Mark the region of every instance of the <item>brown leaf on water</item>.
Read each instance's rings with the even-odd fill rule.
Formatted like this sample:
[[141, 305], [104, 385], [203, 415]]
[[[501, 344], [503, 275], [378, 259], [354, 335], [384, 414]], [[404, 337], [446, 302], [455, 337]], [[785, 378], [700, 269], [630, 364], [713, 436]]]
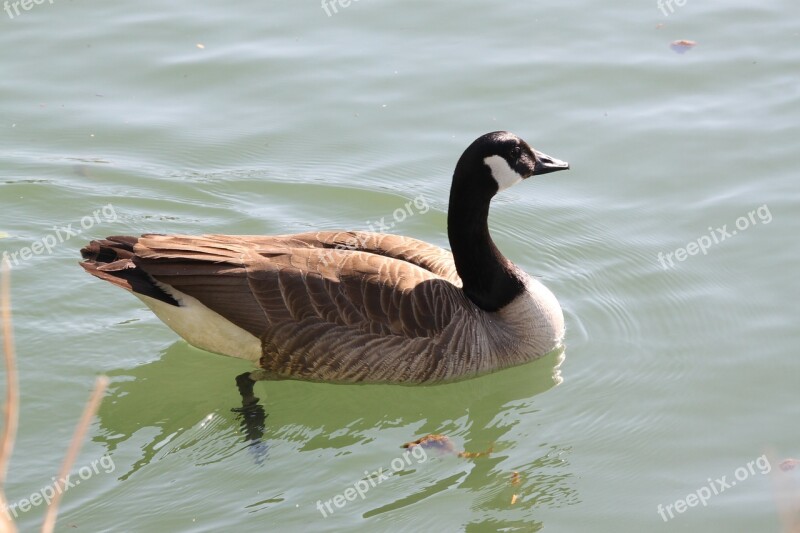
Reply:
[[416, 446], [420, 446], [424, 449], [434, 449], [443, 453], [454, 453], [454, 446], [451, 440], [446, 435], [436, 434], [429, 434], [414, 441], [406, 443], [401, 446], [404, 448], [412, 448]]
[[493, 451], [493, 447], [489, 447], [487, 450], [480, 452], [469, 452], [465, 451], [458, 453], [458, 456], [464, 458], [477, 458], [486, 456], [490, 455]]
[[697, 41], [687, 40], [676, 40], [671, 43], [670, 46], [671, 49], [676, 52], [682, 54], [689, 50], [697, 45]]
[[[437, 451], [450, 454], [455, 453], [455, 448], [453, 443], [447, 435], [435, 434], [429, 434], [414, 441], [408, 442], [402, 445], [403, 448], [412, 448], [416, 446], [420, 446], [424, 449]], [[471, 452], [463, 451], [457, 453], [457, 457], [468, 458], [474, 458], [486, 456], [493, 452], [493, 448], [491, 447], [482, 452]]]
[[779, 466], [782, 471], [788, 471], [793, 470], [800, 464], [800, 460], [792, 458], [790, 458], [781, 462]]

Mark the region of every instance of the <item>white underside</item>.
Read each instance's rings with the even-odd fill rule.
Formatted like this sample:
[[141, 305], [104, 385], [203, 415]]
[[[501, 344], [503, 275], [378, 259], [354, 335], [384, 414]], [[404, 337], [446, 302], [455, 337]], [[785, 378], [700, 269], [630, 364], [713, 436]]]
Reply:
[[[195, 298], [160, 282], [160, 287], [178, 301], [181, 306], [175, 306], [147, 296], [136, 294], [153, 312], [163, 322], [191, 345], [207, 351], [258, 362], [262, 355], [261, 343], [258, 338], [207, 307]], [[504, 321], [503, 329], [511, 333], [517, 342], [521, 341], [526, 347], [526, 353], [546, 353], [562, 343], [565, 331], [563, 313], [557, 300], [550, 290], [536, 280], [528, 277], [526, 281], [526, 291], [496, 313]]]
[[180, 303], [178, 307], [144, 295], [136, 294], [154, 313], [162, 321], [191, 345], [204, 350], [257, 362], [261, 356], [261, 344], [258, 338], [247, 331], [239, 327], [204, 305], [200, 301], [165, 284], [158, 285]]

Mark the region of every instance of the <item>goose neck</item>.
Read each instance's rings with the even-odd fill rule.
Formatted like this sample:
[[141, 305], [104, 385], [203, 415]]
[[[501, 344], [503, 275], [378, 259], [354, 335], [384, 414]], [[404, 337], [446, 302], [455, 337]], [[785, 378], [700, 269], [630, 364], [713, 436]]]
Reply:
[[457, 272], [462, 280], [463, 290], [467, 297], [480, 308], [486, 311], [496, 311], [504, 307], [525, 290], [525, 283], [516, 267], [502, 255], [494, 243], [489, 232], [488, 221], [489, 207], [494, 191], [489, 194], [475, 194], [475, 190], [467, 190], [459, 185], [463, 180], [454, 179], [448, 212], [448, 236]]

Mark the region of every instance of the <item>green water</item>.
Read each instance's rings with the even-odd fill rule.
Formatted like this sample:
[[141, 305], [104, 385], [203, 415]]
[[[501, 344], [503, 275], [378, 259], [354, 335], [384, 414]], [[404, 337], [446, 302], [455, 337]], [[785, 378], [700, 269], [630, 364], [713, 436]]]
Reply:
[[[432, 2], [361, 0], [328, 15], [320, 2], [45, 2], [0, 15], [0, 252], [31, 254], [11, 266], [22, 398], [20, 431], [5, 492], [17, 504], [51, 483], [96, 375], [109, 374], [112, 384], [74, 470], [95, 464], [95, 471], [65, 494], [58, 526], [60, 531], [593, 531], [767, 532], [781, 529], [775, 486], [787, 485], [800, 501], [798, 469], [775, 476], [779, 461], [800, 455], [800, 427], [797, 423], [798, 359], [798, 142], [800, 131], [800, 9], [796, 1], [711, 3], [689, 0], [666, 17], [656, 2]], [[564, 307], [568, 328], [564, 362], [553, 358], [470, 381], [437, 387], [339, 386], [289, 382], [256, 385], [267, 415], [262, 440], [250, 442], [238, 414], [235, 379], [249, 364], [196, 350], [179, 340], [132, 296], [85, 274], [77, 264], [79, 248], [90, 238], [144, 232], [271, 234], [322, 228], [367, 229], [417, 197], [420, 206], [392, 229], [445, 247], [447, 195], [452, 168], [464, 148], [482, 132], [510, 129], [550, 155], [570, 161], [573, 170], [524, 183], [495, 199], [490, 224], [500, 250], [551, 288]], [[401, 444], [431, 433], [447, 434], [455, 451], [492, 452], [479, 458], [431, 451], [425, 461], [407, 456], [403, 468], [329, 514], [316, 505], [331, 500], [404, 455]], [[723, 476], [736, 484], [679, 513], [676, 502], [701, 493]], [[17, 515], [21, 531], [36, 531], [45, 512], [43, 504]], [[68, 225], [81, 233], [34, 254], [33, 245], [63, 238]], [[680, 55], [668, 45], [677, 38], [695, 40], [696, 46]], [[756, 460], [767, 452], [774, 472], [767, 475]]]

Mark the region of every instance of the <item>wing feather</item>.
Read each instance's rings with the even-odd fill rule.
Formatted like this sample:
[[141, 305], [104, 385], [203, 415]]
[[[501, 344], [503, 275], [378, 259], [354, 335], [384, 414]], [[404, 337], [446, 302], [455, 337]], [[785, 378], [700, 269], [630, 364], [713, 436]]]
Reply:
[[261, 338], [278, 335], [286, 327], [296, 336], [301, 324], [304, 329], [303, 338], [283, 343], [283, 351], [310, 342], [307, 335], [310, 330], [320, 335], [334, 327], [343, 327], [369, 335], [395, 335], [408, 338], [431, 337], [448, 325], [454, 292], [460, 284], [449, 252], [418, 240], [391, 235], [357, 232], [314, 232], [302, 234], [272, 237], [207, 235], [202, 237], [153, 235], [142, 236], [134, 247], [134, 263], [158, 281], [196, 298], [232, 322]]

